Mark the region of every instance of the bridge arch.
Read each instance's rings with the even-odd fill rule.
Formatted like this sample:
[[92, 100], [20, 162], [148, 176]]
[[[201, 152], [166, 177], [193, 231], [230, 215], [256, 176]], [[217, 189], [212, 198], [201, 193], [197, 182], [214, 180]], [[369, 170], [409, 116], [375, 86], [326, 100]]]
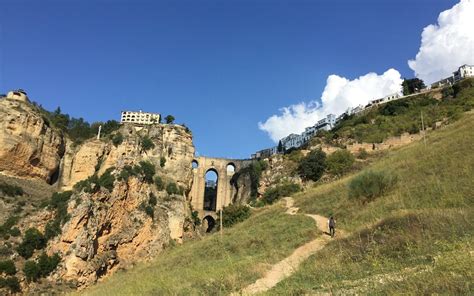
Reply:
[[[242, 168], [249, 165], [252, 161], [250, 160], [240, 160], [219, 158], [197, 157], [192, 162], [193, 182], [192, 187], [188, 197], [194, 210], [198, 211], [199, 215], [201, 219], [208, 216], [212, 216], [216, 220], [218, 211], [231, 203], [236, 192], [236, 188], [230, 182], [232, 176]], [[209, 194], [210, 190], [206, 190], [207, 185], [214, 185], [214, 184], [206, 182], [206, 174], [213, 171], [216, 175], [215, 184], [216, 199], [215, 197], [215, 206], [210, 206], [209, 199], [206, 199], [206, 194]]]

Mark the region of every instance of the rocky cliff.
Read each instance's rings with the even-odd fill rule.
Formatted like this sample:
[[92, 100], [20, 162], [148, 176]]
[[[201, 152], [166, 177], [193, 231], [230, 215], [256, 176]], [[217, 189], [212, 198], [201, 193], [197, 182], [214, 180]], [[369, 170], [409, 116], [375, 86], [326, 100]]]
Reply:
[[[59, 192], [71, 191], [66, 203], [67, 217], [61, 220], [59, 234], [50, 238], [46, 249], [48, 254], [59, 253], [62, 260], [53, 278], [70, 281], [80, 287], [94, 282], [99, 278], [129, 264], [155, 256], [173, 240], [178, 242], [182, 240], [185, 230], [193, 229], [189, 218], [190, 214], [186, 197], [192, 185], [192, 161], [194, 157], [194, 148], [190, 131], [186, 127], [172, 124], [157, 124], [146, 126], [123, 125], [112, 134], [101, 139], [91, 139], [79, 144], [70, 140], [68, 136], [52, 125], [45, 111], [23, 98], [0, 98], [0, 171], [1, 175], [50, 184]], [[39, 209], [20, 219], [18, 226], [22, 233], [33, 226], [45, 234], [59, 211], [50, 206], [45, 209]], [[103, 188], [103, 175], [107, 175], [111, 187]], [[24, 292], [33, 287], [23, 282]], [[119, 134], [122, 140], [113, 142], [112, 138]], [[78, 184], [86, 183], [90, 186], [74, 187]], [[154, 184], [158, 178], [161, 185]], [[145, 148], [144, 141], [150, 142]]]
[[0, 100], [0, 172], [9, 175], [27, 178], [34, 178], [41, 179], [49, 183], [54, 183], [58, 176], [58, 171], [60, 162], [65, 152], [65, 139], [61, 132], [51, 127], [49, 123], [42, 115], [38, 108], [37, 108], [26, 100], [6, 98]]

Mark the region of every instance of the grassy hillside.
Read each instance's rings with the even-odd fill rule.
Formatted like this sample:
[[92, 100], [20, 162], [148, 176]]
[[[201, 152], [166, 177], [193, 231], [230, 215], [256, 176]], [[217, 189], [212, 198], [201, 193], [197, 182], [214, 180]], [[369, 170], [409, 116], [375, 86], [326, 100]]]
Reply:
[[421, 94], [390, 102], [379, 106], [375, 106], [359, 115], [354, 115], [347, 117], [343, 120], [331, 131], [325, 136], [330, 139], [348, 138], [360, 142], [375, 143], [379, 143], [391, 136], [398, 136], [405, 132], [414, 133], [418, 133], [421, 127], [420, 114], [423, 113], [425, 127], [434, 127], [436, 122], [441, 121], [453, 122], [460, 118], [463, 113], [474, 108], [474, 79], [470, 78], [462, 81], [452, 86], [426, 93]]
[[360, 293], [390, 294], [395, 293], [429, 294], [433, 293], [470, 294], [474, 293], [472, 248], [474, 229], [474, 155], [472, 151], [474, 143], [474, 114], [470, 111], [459, 121], [439, 131], [429, 134], [426, 147], [420, 142], [389, 153], [386, 157], [367, 169], [378, 171], [387, 171], [397, 176], [398, 184], [383, 196], [367, 204], [355, 202], [348, 197], [348, 185], [353, 176], [312, 189], [295, 197], [296, 203], [304, 212], [326, 215], [331, 212], [335, 214], [339, 227], [352, 232], [348, 238], [333, 241], [323, 251], [308, 259], [298, 272], [270, 291], [268, 295], [293, 295], [320, 292], [333, 292], [337, 294]]
[[302, 216], [296, 217], [285, 214], [282, 205], [276, 205], [260, 211], [247, 220], [226, 231], [221, 239], [218, 233], [200, 240], [188, 243], [182, 246], [177, 246], [167, 250], [154, 261], [148, 264], [144, 264], [127, 271], [122, 271], [113, 276], [102, 283], [82, 293], [86, 295], [134, 295], [138, 294], [153, 295], [224, 295], [242, 288], [259, 278], [269, 265], [275, 263], [289, 255], [294, 249], [317, 236], [312, 219]]
[[[333, 240], [324, 249], [308, 259], [295, 274], [277, 285], [268, 295], [296, 295], [326, 292], [338, 294], [365, 293], [383, 294], [404, 293], [419, 294], [426, 293], [473, 294], [472, 250], [474, 227], [474, 183], [474, 156], [472, 149], [474, 142], [474, 112], [469, 112], [453, 124], [428, 134], [426, 146], [420, 142], [389, 152], [360, 172], [331, 183], [317, 186], [295, 196], [296, 206], [303, 212], [324, 215], [334, 212], [339, 226], [349, 234], [346, 238]], [[318, 235], [311, 220], [301, 215], [291, 216], [284, 214], [281, 203], [257, 211], [251, 218], [227, 230], [222, 240], [217, 234], [167, 250], [152, 263], [140, 265], [128, 271], [121, 271], [98, 285], [82, 292], [87, 295], [123, 295], [128, 294], [185, 295], [224, 295], [241, 289], [263, 275], [270, 265], [289, 255], [294, 249]], [[371, 202], [364, 203], [349, 199], [348, 186], [352, 179], [369, 170], [386, 172], [396, 176], [397, 182], [392, 188]]]

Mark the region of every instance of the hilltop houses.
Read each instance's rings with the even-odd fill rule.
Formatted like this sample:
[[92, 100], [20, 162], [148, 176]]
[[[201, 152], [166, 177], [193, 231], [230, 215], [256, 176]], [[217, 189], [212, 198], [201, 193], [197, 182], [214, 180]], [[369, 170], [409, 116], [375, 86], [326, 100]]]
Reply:
[[451, 85], [465, 78], [474, 77], [474, 66], [465, 64], [458, 68], [458, 70], [454, 71], [452, 75], [448, 77], [435, 82], [431, 84], [431, 88], [439, 88], [444, 86]]

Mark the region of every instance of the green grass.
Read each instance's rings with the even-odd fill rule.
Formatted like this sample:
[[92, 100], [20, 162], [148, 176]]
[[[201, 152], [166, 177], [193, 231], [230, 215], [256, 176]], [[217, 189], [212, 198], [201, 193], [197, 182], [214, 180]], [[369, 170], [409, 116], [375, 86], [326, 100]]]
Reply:
[[314, 188], [295, 196], [296, 205], [304, 212], [326, 215], [331, 212], [335, 214], [339, 227], [352, 233], [346, 238], [332, 241], [325, 249], [309, 258], [295, 274], [278, 284], [268, 295], [295, 295], [321, 292], [339, 294], [412, 294], [416, 295], [437, 293], [446, 294], [473, 294], [474, 288], [472, 249], [474, 229], [474, 156], [472, 149], [474, 142], [474, 113], [468, 112], [456, 123], [428, 135], [426, 148], [422, 141], [391, 152], [384, 158], [371, 165], [365, 169], [384, 170], [394, 174], [399, 178], [396, 186], [368, 204], [353, 202], [348, 195], [348, 184], [358, 173], [335, 182]]
[[260, 210], [245, 221], [225, 231], [222, 240], [218, 234], [207, 236], [201, 240], [190, 242], [167, 250], [150, 263], [140, 265], [127, 271], [121, 271], [96, 286], [81, 293], [87, 295], [226, 295], [233, 291], [237, 291], [261, 277], [271, 264], [275, 263], [291, 254], [294, 249], [317, 236], [317, 232], [312, 219], [304, 216], [292, 216], [285, 214], [281, 204], [277, 204], [269, 208]]

